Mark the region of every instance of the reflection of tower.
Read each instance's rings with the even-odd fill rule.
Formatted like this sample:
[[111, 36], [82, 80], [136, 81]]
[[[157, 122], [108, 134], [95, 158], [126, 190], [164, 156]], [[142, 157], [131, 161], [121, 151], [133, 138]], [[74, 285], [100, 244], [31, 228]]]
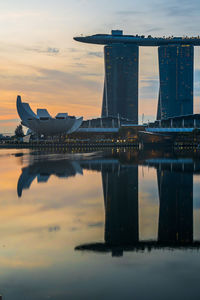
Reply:
[[157, 119], [161, 119], [171, 117], [189, 114], [193, 114], [193, 83], [194, 61], [194, 47], [191, 45], [169, 45], [165, 46], [161, 46], [158, 48], [159, 60], [160, 82], [159, 102], [158, 104]]
[[157, 171], [159, 192], [160, 204], [159, 221], [158, 238], [158, 242], [173, 242], [188, 243], [193, 241], [193, 173], [184, 173], [165, 171]]
[[104, 50], [105, 62], [105, 77], [103, 98], [102, 111], [102, 117], [108, 116], [123, 117], [132, 120], [137, 124], [138, 122], [138, 67], [139, 47], [135, 45], [129, 45], [121, 43], [122, 44], [116, 44], [105, 46]]
[[105, 243], [112, 245], [129, 245], [134, 243], [138, 241], [139, 237], [138, 231], [138, 167], [136, 166], [122, 166], [118, 165], [119, 168], [118, 171], [102, 171], [102, 177], [104, 197], [105, 207]]

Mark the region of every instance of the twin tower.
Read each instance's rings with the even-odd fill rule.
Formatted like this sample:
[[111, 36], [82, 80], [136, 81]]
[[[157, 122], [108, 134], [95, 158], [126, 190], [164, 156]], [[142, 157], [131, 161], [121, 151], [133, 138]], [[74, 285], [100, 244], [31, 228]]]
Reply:
[[158, 48], [160, 85], [157, 112], [157, 119], [160, 120], [170, 117], [193, 114], [193, 104], [194, 46], [200, 46], [200, 37], [178, 37], [158, 38], [141, 36], [123, 35], [122, 30], [113, 30], [111, 35], [105, 34], [100, 34], [83, 37], [75, 37], [74, 39], [81, 42], [107, 45], [104, 47], [105, 73], [104, 88], [102, 110], [102, 117], [119, 117], [129, 119], [138, 125], [138, 101], [139, 55], [139, 46], [157, 46]]

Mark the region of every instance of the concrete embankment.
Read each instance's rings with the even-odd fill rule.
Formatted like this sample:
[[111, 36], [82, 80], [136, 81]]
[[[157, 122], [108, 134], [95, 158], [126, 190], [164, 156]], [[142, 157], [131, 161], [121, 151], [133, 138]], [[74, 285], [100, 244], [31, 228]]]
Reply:
[[132, 147], [139, 148], [139, 143], [119, 142], [107, 142], [99, 143], [101, 142], [95, 143], [96, 142], [86, 143], [78, 143], [80, 142], [72, 143], [62, 143], [58, 142], [54, 143], [42, 143], [38, 142], [32, 143], [26, 143], [20, 142], [22, 143], [8, 143], [0, 144], [0, 148], [9, 149], [52, 149], [50, 148], [57, 149], [71, 149], [92, 148], [92, 149], [119, 147]]

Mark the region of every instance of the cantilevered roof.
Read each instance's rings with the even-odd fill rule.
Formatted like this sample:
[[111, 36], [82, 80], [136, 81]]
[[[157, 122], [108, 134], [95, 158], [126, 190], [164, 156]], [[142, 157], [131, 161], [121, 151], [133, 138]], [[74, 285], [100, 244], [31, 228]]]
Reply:
[[97, 34], [89, 36], [84, 36], [74, 37], [74, 40], [85, 43], [100, 44], [106, 45], [111, 44], [121, 43], [128, 44], [134, 44], [138, 46], [152, 46], [173, 45], [189, 45], [200, 46], [200, 38], [199, 36], [195, 37], [190, 37], [186, 36], [180, 37], [172, 37], [174, 36], [166, 37], [153, 37], [150, 35], [146, 37], [144, 35], [138, 36], [140, 35], [123, 35], [123, 31], [112, 31], [112, 34]]

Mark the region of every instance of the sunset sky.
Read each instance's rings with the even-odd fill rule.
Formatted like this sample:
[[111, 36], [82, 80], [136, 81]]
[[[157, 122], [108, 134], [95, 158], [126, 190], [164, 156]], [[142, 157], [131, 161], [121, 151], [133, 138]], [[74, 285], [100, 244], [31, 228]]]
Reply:
[[[24, 101], [28, 101], [33, 109], [46, 107], [53, 116], [58, 112], [66, 112], [70, 114], [90, 118], [99, 116], [101, 111], [104, 72], [103, 57], [103, 46], [77, 43], [73, 40], [73, 36], [101, 33], [109, 33], [113, 29], [123, 29], [125, 34], [150, 34], [154, 36], [173, 35], [184, 35], [195, 36], [200, 35], [200, 24], [199, 20], [200, 6], [199, 0], [171, 0], [167, 1], [161, 0], [119, 0], [59, 0], [55, 1], [49, 0], [0, 0], [0, 133], [13, 132], [19, 121], [16, 111], [16, 98], [19, 93]], [[158, 91], [158, 60], [156, 48], [140, 48], [139, 115], [145, 114], [145, 121], [155, 119]], [[195, 47], [195, 112], [200, 114], [200, 49]]]

